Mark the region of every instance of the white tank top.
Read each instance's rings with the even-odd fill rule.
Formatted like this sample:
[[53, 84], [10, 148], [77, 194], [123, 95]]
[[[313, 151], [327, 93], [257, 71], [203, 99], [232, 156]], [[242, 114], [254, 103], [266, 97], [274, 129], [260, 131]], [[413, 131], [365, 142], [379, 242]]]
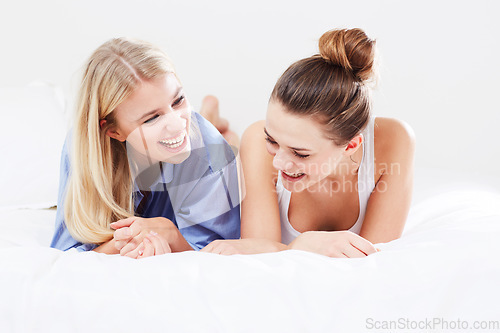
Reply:
[[[358, 170], [358, 185], [359, 213], [356, 223], [348, 230], [359, 235], [365, 214], [368, 200], [375, 186], [374, 177], [374, 123], [375, 117], [372, 117], [362, 133], [364, 141], [362, 145], [363, 153], [361, 163]], [[288, 213], [291, 195], [291, 192], [284, 188], [281, 177], [281, 172], [279, 172], [276, 187], [278, 198], [280, 212], [281, 228], [281, 239], [283, 244], [288, 244], [294, 240], [301, 233], [295, 230], [288, 220]]]

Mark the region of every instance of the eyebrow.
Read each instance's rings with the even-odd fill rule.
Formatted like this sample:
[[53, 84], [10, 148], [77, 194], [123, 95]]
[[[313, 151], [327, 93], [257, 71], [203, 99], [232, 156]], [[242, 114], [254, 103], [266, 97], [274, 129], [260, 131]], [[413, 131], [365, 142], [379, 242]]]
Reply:
[[[159, 111], [159, 109], [155, 109], [153, 110], [148, 112], [144, 114], [138, 119], [137, 118], [137, 122], [139, 122], [151, 115]], [[183, 88], [181, 85], [176, 91], [175, 96], [174, 94], [174, 99], [178, 96], [183, 89]]]
[[[310, 149], [302, 148], [292, 147], [288, 146], [288, 148], [296, 151], [310, 151]], [[271, 135], [267, 132], [266, 128], [264, 128], [264, 131], [267, 136], [272, 140], [275, 141]]]

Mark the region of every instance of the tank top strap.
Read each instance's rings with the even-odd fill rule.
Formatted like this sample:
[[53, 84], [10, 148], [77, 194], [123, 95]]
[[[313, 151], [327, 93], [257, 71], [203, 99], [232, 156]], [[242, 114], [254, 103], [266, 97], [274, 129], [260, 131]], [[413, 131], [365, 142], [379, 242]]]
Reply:
[[374, 161], [375, 161], [374, 145], [375, 141], [374, 136], [375, 116], [372, 116], [364, 132], [366, 137], [366, 146], [365, 150], [366, 154], [366, 163], [364, 163], [365, 172], [364, 173], [364, 178], [367, 185], [364, 192], [368, 192], [368, 198], [375, 187], [374, 177], [375, 167]]
[[358, 172], [358, 183], [359, 213], [358, 219], [354, 225], [349, 230], [355, 233], [359, 234], [364, 219], [368, 201], [371, 194], [375, 186], [374, 177], [374, 128], [375, 118], [373, 115], [362, 133], [363, 137], [363, 157]]

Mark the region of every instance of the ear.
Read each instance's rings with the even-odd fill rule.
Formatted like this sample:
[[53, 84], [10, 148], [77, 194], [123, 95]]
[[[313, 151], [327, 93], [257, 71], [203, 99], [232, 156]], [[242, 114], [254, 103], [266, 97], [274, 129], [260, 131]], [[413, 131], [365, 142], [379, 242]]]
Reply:
[[[108, 136], [121, 142], [123, 142], [126, 140], [121, 133], [116, 130], [115, 126], [113, 126], [111, 127], [106, 129], [105, 134]], [[103, 119], [104, 120], [100, 120], [99, 123], [101, 129], [106, 128], [107, 124], [107, 120]]]
[[363, 141], [363, 136], [362, 134], [358, 134], [348, 143], [345, 149], [344, 154], [348, 155], [352, 155], [353, 154], [358, 150], [361, 145]]

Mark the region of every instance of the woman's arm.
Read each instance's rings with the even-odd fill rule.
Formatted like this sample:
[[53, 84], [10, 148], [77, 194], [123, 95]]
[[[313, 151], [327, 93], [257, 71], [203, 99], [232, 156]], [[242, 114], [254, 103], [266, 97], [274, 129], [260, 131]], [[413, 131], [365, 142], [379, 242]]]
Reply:
[[265, 121], [260, 121], [249, 126], [242, 136], [240, 150], [244, 180], [244, 197], [242, 201], [241, 218], [241, 238], [262, 238], [271, 240], [277, 242], [281, 242], [281, 228], [277, 194], [275, 184], [277, 173], [272, 164], [273, 158], [266, 149], [264, 127]]
[[245, 238], [247, 239], [224, 240], [215, 240], [199, 251], [202, 252], [212, 253], [225, 255], [242, 254], [255, 254], [275, 252], [283, 251], [288, 249], [287, 246], [279, 242], [263, 238]]
[[415, 140], [413, 130], [402, 121], [388, 118], [376, 118], [375, 125], [375, 175], [376, 185], [370, 197], [360, 235], [373, 243], [383, 243], [399, 238], [403, 230], [411, 203], [413, 183]]
[[94, 249], [92, 250], [99, 253], [114, 254], [120, 254], [120, 251], [116, 249], [115, 244], [115, 239], [113, 239], [100, 245]]
[[297, 249], [309, 251], [333, 257], [361, 257], [377, 252], [372, 243], [387, 242], [400, 237], [406, 220], [411, 200], [413, 177], [413, 161], [415, 142], [412, 130], [404, 123], [393, 119], [377, 118], [375, 125], [375, 177], [376, 185], [369, 199], [362, 228], [359, 236], [348, 231], [321, 232], [319, 231], [307, 232], [300, 235], [289, 245], [289, 249]]
[[235, 254], [252, 254], [281, 251], [289, 248], [281, 242], [281, 229], [277, 194], [275, 187], [276, 171], [272, 165], [272, 157], [267, 151], [265, 143], [264, 121], [260, 121], [249, 126], [242, 136], [240, 150], [243, 178], [242, 191], [243, 195], [241, 207], [241, 240], [216, 240], [201, 250], [204, 252], [228, 255]]
[[265, 144], [264, 121], [259, 121], [249, 126], [242, 136], [240, 150], [242, 165], [243, 182], [242, 187], [241, 220], [241, 240], [215, 240], [200, 251], [204, 252], [228, 255], [235, 254], [252, 254], [283, 251], [289, 248], [281, 242], [281, 230], [278, 201], [275, 185], [277, 172], [272, 165], [273, 158], [268, 152]]

